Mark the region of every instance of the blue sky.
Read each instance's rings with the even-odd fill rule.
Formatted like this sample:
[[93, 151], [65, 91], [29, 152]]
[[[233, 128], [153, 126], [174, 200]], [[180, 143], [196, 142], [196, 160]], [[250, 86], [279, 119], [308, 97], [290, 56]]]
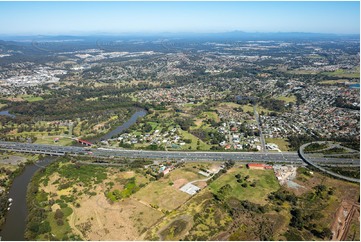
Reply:
[[349, 34], [360, 34], [360, 2], [354, 2], [0, 2], [0, 34], [87, 34], [92, 33], [173, 32], [222, 32], [238, 30], [249, 32], [303, 32]]

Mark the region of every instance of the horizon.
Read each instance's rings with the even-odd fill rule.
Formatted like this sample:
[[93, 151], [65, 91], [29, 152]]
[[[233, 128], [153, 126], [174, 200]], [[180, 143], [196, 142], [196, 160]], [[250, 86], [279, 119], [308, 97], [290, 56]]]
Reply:
[[111, 37], [132, 36], [136, 36], [147, 37], [145, 36], [153, 37], [157, 37], [161, 35], [168, 36], [174, 35], [175, 36], [184, 35], [185, 37], [190, 36], [207, 35], [234, 34], [251, 34], [268, 35], [266, 34], [273, 35], [281, 34], [317, 35], [321, 35], [328, 36], [326, 35], [345, 36], [360, 36], [360, 33], [335, 33], [329, 32], [331, 33], [309, 32], [299, 32], [295, 31], [293, 32], [289, 31], [285, 32], [280, 31], [276, 32], [245, 31], [239, 30], [229, 30], [231, 31], [217, 32], [172, 32], [168, 31], [160, 32], [113, 32], [115, 33], [109, 32], [86, 32], [72, 33], [34, 34], [4, 34], [0, 33], [0, 37], [94, 37], [98, 36]]
[[0, 20], [3, 24], [0, 28], [0, 35], [15, 36], [27, 36], [44, 35], [48, 36], [65, 35], [132, 35], [141, 34], [145, 35], [164, 34], [209, 34], [235, 32], [256, 33], [302, 33], [352, 35], [360, 35], [360, 2], [356, 1], [348, 2], [0, 2]]

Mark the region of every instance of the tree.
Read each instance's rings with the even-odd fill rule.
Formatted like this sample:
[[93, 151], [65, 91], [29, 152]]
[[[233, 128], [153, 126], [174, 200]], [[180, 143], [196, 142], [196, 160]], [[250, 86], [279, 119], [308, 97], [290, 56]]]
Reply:
[[57, 209], [54, 215], [54, 217], [57, 221], [57, 219], [62, 219], [64, 215], [62, 211], [59, 209]]

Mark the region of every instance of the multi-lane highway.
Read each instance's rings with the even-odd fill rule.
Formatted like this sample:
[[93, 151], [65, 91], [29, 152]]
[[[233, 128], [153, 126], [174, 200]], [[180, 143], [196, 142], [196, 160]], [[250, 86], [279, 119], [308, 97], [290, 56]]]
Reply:
[[308, 164], [315, 167], [323, 172], [338, 178], [349, 181], [354, 182], [360, 183], [360, 179], [348, 177], [335, 173], [324, 168], [316, 164], [315, 164], [314, 160], [310, 158], [310, 156], [305, 154], [304, 151], [305, 148], [309, 145], [313, 143], [320, 143], [322, 142], [312, 142], [312, 143], [308, 143], [301, 146], [299, 150], [299, 154], [302, 159], [303, 160]]
[[[136, 158], [163, 159], [183, 159], [189, 161], [195, 160], [222, 161], [226, 160], [241, 161], [270, 162], [284, 162], [288, 163], [301, 164], [303, 161], [296, 152], [279, 152], [275, 153], [251, 152], [205, 152], [171, 151], [155, 151], [133, 150], [115, 149], [97, 148], [99, 149], [92, 148], [69, 146], [63, 146], [49, 145], [25, 143], [9, 142], [0, 141], [0, 150], [13, 151], [42, 154], [55, 155], [63, 155], [67, 154], [74, 155], [87, 155], [95, 157], [113, 157]], [[319, 157], [312, 160], [316, 163], [338, 164], [349, 165], [359, 165], [360, 161], [357, 159], [348, 159], [326, 158]]]

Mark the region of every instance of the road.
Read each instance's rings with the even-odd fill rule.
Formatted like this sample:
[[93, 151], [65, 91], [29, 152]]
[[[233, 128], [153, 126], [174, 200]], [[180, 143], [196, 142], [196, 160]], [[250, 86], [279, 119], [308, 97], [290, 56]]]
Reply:
[[352, 178], [341, 175], [328, 170], [316, 164], [314, 160], [313, 159], [311, 160], [308, 155], [304, 153], [304, 149], [309, 145], [313, 143], [323, 143], [324, 142], [312, 142], [312, 143], [308, 143], [303, 145], [299, 148], [299, 154], [302, 159], [308, 164], [332, 176], [345, 180], [349, 181], [354, 182], [360, 183], [360, 179]]
[[[91, 148], [71, 146], [61, 146], [26, 143], [8, 142], [0, 141], [0, 150], [21, 152], [62, 156], [66, 154], [79, 155], [88, 155], [91, 157], [111, 157], [119, 158], [120, 157], [133, 159], [136, 158], [163, 159], [183, 159], [187, 161], [223, 161], [227, 160], [240, 161], [269, 162], [280, 162], [300, 164], [303, 163], [297, 152], [279, 152], [275, 153], [271, 152], [266, 153], [262, 152], [205, 152], [171, 151], [151, 151], [135, 150], [95, 148]], [[320, 163], [350, 165], [359, 165], [360, 161], [357, 159], [349, 159], [325, 158], [319, 157], [312, 160], [320, 165]]]
[[261, 150], [262, 152], [266, 152], [267, 154], [267, 150], [265, 144], [265, 140], [263, 134], [261, 125], [260, 120], [260, 118], [256, 108], [256, 105], [253, 106], [255, 118], [256, 119], [259, 131], [261, 146]]

